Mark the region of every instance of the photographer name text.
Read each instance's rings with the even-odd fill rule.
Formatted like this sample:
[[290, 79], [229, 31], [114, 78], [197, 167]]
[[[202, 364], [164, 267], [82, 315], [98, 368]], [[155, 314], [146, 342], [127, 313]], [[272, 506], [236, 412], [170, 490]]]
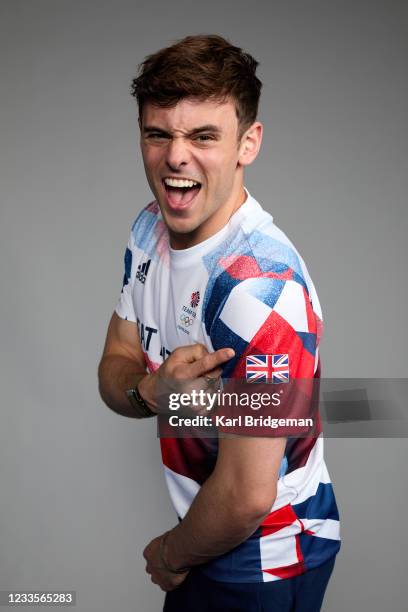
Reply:
[[214, 415], [210, 416], [202, 415], [197, 415], [193, 417], [187, 417], [176, 415], [171, 415], [168, 420], [170, 426], [175, 427], [224, 427], [228, 428], [245, 427], [266, 427], [274, 429], [281, 427], [313, 427], [313, 419], [309, 418], [302, 419], [290, 418], [276, 418], [269, 416], [264, 417], [260, 416], [256, 417], [251, 415], [239, 415], [235, 417], [227, 417], [223, 415]]

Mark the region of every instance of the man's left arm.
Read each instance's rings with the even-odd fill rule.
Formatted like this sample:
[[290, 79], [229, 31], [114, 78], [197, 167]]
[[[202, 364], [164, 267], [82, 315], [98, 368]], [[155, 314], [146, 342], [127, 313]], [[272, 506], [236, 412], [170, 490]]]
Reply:
[[220, 438], [218, 455], [215, 469], [200, 489], [183, 520], [166, 535], [163, 547], [162, 536], [156, 538], [146, 547], [144, 554], [147, 561], [147, 570], [152, 576], [152, 580], [166, 590], [170, 590], [180, 584], [187, 574], [172, 574], [170, 569], [177, 570], [204, 563], [229, 551], [244, 541], [255, 531], [270, 512], [275, 499], [280, 466], [286, 443], [286, 438], [272, 438], [240, 437]]

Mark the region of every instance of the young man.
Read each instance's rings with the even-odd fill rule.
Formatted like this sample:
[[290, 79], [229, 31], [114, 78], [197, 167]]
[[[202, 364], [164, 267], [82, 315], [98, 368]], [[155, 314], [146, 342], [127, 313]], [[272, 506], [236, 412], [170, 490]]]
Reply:
[[[244, 168], [255, 160], [262, 142], [262, 124], [256, 120], [261, 84], [256, 75], [257, 61], [219, 36], [191, 36], [147, 58], [132, 86], [138, 103], [142, 153], [147, 179], [156, 200], [142, 210], [133, 225], [125, 256], [125, 276], [119, 301], [110, 323], [99, 373], [101, 396], [109, 407], [120, 414], [138, 418], [158, 413], [157, 385], [164, 380], [193, 381], [197, 389], [210, 389], [217, 377], [245, 377], [247, 356], [280, 358], [280, 378], [319, 378], [318, 346], [323, 324], [317, 293], [301, 256], [272, 220], [244, 187]], [[340, 544], [338, 513], [330, 480], [323, 458], [323, 437], [293, 438], [229, 436], [212, 439], [190, 438], [161, 438], [161, 446], [167, 485], [180, 522], [172, 530], [153, 539], [143, 551], [151, 580], [167, 592], [164, 611], [177, 611], [319, 610]]]

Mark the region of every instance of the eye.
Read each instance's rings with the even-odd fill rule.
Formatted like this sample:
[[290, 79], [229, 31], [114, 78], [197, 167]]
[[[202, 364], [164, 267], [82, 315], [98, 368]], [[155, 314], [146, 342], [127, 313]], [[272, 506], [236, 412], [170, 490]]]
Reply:
[[208, 141], [215, 140], [215, 137], [211, 134], [198, 134], [195, 139], [199, 142], [206, 142]]
[[147, 134], [147, 139], [152, 140], [163, 140], [168, 138], [168, 135], [164, 134], [166, 133], [156, 132], [152, 132]]

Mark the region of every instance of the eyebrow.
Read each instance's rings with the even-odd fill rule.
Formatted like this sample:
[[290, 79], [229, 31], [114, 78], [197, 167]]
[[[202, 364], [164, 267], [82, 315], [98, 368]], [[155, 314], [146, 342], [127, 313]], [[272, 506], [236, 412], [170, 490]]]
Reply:
[[[203, 132], [211, 132], [215, 134], [219, 134], [223, 131], [217, 126], [212, 124], [208, 124], [193, 129], [186, 135], [191, 136], [196, 135]], [[159, 132], [170, 136], [171, 134], [165, 130], [159, 127], [153, 126], [144, 126], [143, 129], [143, 133], [147, 133], [146, 134], [154, 132]]]

